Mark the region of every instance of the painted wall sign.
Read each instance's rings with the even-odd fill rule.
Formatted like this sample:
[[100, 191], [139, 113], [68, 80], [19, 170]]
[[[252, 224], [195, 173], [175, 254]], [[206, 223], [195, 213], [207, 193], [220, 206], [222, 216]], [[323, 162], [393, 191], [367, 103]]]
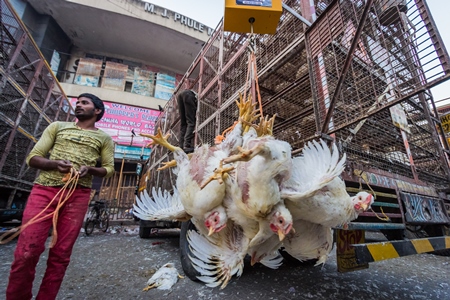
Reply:
[[352, 244], [358, 244], [365, 243], [365, 235], [364, 231], [360, 230], [343, 230], [337, 229], [336, 232], [337, 242], [336, 240], [337, 254], [337, 263], [339, 272], [346, 272], [364, 269], [368, 268], [370, 266], [367, 264], [358, 264], [356, 260], [355, 250]]
[[169, 19], [172, 18], [175, 22], [179, 22], [179, 23], [196, 31], [203, 33], [205, 32], [210, 37], [213, 32], [215, 30], [197, 21], [180, 14], [155, 5], [147, 2], [145, 2], [144, 6], [144, 10], [149, 13], [154, 14], [159, 14], [161, 17]]
[[[96, 126], [110, 135], [117, 144], [130, 146], [130, 145], [139, 147], [146, 146], [152, 140], [139, 136], [139, 133], [144, 133], [153, 134], [156, 120], [160, 113], [159, 111], [150, 109], [103, 101], [105, 106], [105, 113], [102, 119], [96, 123]], [[70, 102], [73, 108], [78, 98], [70, 98]], [[137, 136], [133, 136], [132, 131], [133, 129], [136, 135]]]

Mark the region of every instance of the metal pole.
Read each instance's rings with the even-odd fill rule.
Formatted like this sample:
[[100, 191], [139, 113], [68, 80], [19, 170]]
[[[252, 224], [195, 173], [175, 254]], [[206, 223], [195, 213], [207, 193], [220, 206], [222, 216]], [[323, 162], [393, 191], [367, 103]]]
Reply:
[[366, 4], [353, 39], [345, 60], [343, 68], [340, 75], [332, 98], [329, 107], [328, 111], [322, 126], [322, 133], [328, 133], [329, 125], [332, 115], [334, 111], [335, 104], [338, 98], [343, 85], [344, 80], [352, 61], [354, 52], [358, 43], [360, 37], [371, 7], [373, 3], [373, 0], [367, 0]]

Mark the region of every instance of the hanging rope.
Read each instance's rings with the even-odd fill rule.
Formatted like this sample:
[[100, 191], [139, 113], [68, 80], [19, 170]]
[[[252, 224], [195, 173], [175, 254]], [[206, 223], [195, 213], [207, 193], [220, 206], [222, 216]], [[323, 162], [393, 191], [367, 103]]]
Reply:
[[[367, 176], [365, 179], [363, 175], [364, 171], [357, 172], [357, 170], [353, 173], [359, 177], [359, 181], [360, 187], [358, 188], [362, 191], [363, 191], [362, 184], [362, 179], [368, 187], [372, 193], [375, 202], [376, 198], [376, 193], [371, 187], [367, 179]], [[377, 212], [375, 212], [370, 206], [370, 211], [372, 211], [378, 219], [382, 220], [383, 221], [391, 221], [389, 217], [385, 214], [382, 207], [380, 205], [381, 214], [385, 217], [380, 217]]]
[[[244, 88], [244, 95], [243, 99], [247, 99], [247, 95], [248, 85], [251, 79], [254, 79], [257, 95], [257, 100], [259, 105], [259, 109], [261, 118], [263, 118], [262, 102], [261, 97], [258, 80], [257, 71], [257, 67], [255, 51], [256, 50], [255, 37], [253, 30], [253, 25], [254, 19], [252, 20], [250, 19], [249, 21], [251, 29], [248, 48], [249, 50], [249, 56], [247, 69], [247, 73]], [[233, 125], [224, 130], [221, 135], [215, 136], [214, 143], [217, 145], [221, 143], [225, 138], [226, 133], [230, 132], [235, 127], [238, 122], [234, 122]]]
[[[50, 245], [50, 249], [56, 244], [57, 238], [57, 231], [56, 227], [59, 215], [59, 211], [65, 203], [71, 196], [75, 190], [78, 183], [79, 177], [79, 173], [73, 168], [71, 168], [70, 172], [64, 176], [62, 180], [65, 184], [58, 192], [44, 209], [28, 221], [27, 223], [20, 226], [12, 229], [4, 233], [0, 237], [0, 244], [5, 244], [9, 242], [19, 235], [24, 229], [33, 224], [44, 220], [53, 217], [52, 223], [53, 223], [52, 239]], [[59, 195], [58, 203], [56, 207], [54, 212], [41, 216], [52, 204], [58, 197]]]

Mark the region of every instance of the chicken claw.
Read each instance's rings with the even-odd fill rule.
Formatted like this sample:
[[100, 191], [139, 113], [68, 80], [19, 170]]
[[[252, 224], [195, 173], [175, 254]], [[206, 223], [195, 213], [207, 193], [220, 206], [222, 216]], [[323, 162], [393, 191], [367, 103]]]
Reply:
[[178, 166], [177, 165], [177, 164], [176, 160], [172, 160], [168, 162], [162, 162], [162, 164], [163, 166], [158, 168], [157, 171], [159, 171], [170, 168]]
[[264, 146], [263, 144], [259, 144], [252, 148], [253, 149], [245, 150], [239, 146], [238, 149], [240, 153], [240, 154], [233, 155], [228, 157], [223, 160], [223, 162], [227, 164], [232, 162], [241, 161], [248, 161], [264, 150]]
[[273, 127], [276, 115], [275, 114], [272, 118], [268, 119], [267, 115], [265, 118], [261, 117], [260, 120], [260, 124], [256, 126], [255, 127], [258, 136], [271, 135], [273, 135]]
[[157, 133], [156, 135], [155, 135], [140, 133], [140, 136], [148, 137], [148, 138], [152, 139], [154, 145], [155, 144], [160, 145], [168, 149], [168, 150], [173, 152], [177, 150], [181, 150], [181, 148], [171, 145], [167, 140], [170, 135], [170, 133], [169, 133], [166, 135], [164, 137], [160, 128], [158, 128]]
[[[164, 165], [156, 170], [159, 171], [170, 168], [178, 166], [177, 165], [177, 163], [175, 159], [173, 160], [172, 160], [168, 162], [162, 162], [162, 165]], [[188, 157], [190, 160], [193, 155], [193, 153], [190, 153], [186, 155], [188, 156]]]
[[200, 189], [202, 189], [207, 185], [214, 180], [217, 180], [221, 185], [224, 181], [224, 178], [228, 175], [227, 173], [235, 169], [235, 167], [234, 166], [228, 167], [223, 168], [223, 161], [221, 161], [219, 167], [214, 170], [214, 174], [209, 177], [200, 187]]

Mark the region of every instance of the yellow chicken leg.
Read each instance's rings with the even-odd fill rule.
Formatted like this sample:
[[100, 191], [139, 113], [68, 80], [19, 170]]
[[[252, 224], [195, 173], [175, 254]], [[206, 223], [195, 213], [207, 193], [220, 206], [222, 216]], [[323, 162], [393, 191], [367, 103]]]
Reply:
[[160, 128], [159, 127], [156, 135], [155, 135], [140, 133], [140, 135], [152, 139], [153, 143], [159, 145], [160, 145], [168, 149], [168, 150], [173, 152], [177, 150], [181, 150], [181, 148], [171, 145], [167, 140], [170, 135], [169, 133], [166, 135], [164, 137]]
[[[159, 171], [170, 168], [178, 166], [177, 165], [177, 164], [176, 160], [172, 160], [168, 162], [163, 162], [160, 164], [164, 165], [156, 170]], [[186, 155], [188, 156], [188, 157], [190, 160], [193, 155], [193, 153], [190, 153]]]
[[177, 164], [176, 160], [172, 160], [168, 162], [162, 162], [162, 164], [163, 166], [158, 168], [157, 171], [159, 171], [170, 168], [178, 166], [177, 165]]
[[238, 149], [240, 153], [235, 155], [233, 155], [227, 158], [223, 159], [223, 162], [227, 164], [232, 162], [241, 161], [248, 161], [250, 160], [261, 152], [264, 151], [264, 146], [263, 144], [259, 144], [254, 147], [253, 148], [248, 150], [244, 150], [242, 147], [238, 147]]
[[149, 285], [143, 289], [143, 291], [147, 291], [151, 289], [156, 287], [157, 285], [158, 284], [154, 283], [150, 285]]
[[216, 180], [221, 184], [223, 183], [224, 179], [228, 174], [228, 172], [229, 172], [235, 169], [235, 167], [233, 166], [224, 168], [223, 165], [223, 161], [221, 161], [219, 167], [214, 170], [214, 174], [209, 177], [200, 187], [202, 189], [207, 185], [214, 180]]

